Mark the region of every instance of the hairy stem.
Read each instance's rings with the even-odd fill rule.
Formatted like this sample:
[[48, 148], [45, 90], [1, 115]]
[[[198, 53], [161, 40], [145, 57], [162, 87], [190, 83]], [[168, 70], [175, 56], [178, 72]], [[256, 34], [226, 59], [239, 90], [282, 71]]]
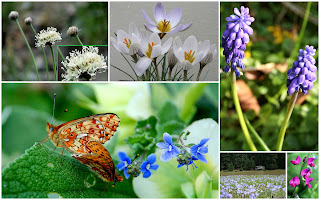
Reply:
[[54, 54], [53, 50], [52, 45], [49, 45], [50, 47], [51, 52], [53, 61], [53, 65], [54, 73], [55, 81], [58, 81], [57, 69], [56, 66]]
[[77, 34], [76, 36], [75, 36], [80, 44], [81, 45], [83, 46], [83, 44]]

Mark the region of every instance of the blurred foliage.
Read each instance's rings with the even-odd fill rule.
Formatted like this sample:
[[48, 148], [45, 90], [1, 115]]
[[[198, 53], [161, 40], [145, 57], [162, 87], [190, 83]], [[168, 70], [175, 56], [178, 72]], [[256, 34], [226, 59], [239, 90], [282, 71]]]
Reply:
[[[318, 172], [319, 174], [318, 167], [318, 153], [288, 153], [287, 162], [287, 170], [288, 194], [288, 198], [304, 198], [318, 199]], [[312, 157], [316, 158], [314, 161], [315, 167], [310, 167], [311, 171], [311, 175], [309, 177], [313, 177], [313, 181], [310, 182], [312, 188], [308, 188], [304, 183], [301, 176], [300, 175], [302, 170], [306, 168], [307, 168], [307, 159], [309, 158]], [[297, 187], [295, 191], [298, 196], [296, 197], [293, 195], [294, 189], [294, 187], [290, 186], [289, 181], [295, 176], [296, 176], [300, 178], [300, 185], [298, 186]], [[300, 164], [296, 165], [294, 165], [289, 161], [296, 160], [297, 156], [300, 156], [301, 160]], [[307, 158], [305, 163], [303, 166], [303, 161], [306, 156]]]
[[[32, 23], [37, 33], [48, 27], [56, 27], [59, 32], [62, 33], [62, 41], [57, 44], [62, 45], [78, 45], [78, 40], [67, 35], [67, 29], [71, 26], [77, 26], [80, 30], [78, 34], [84, 45], [108, 45], [108, 3], [104, 2], [2, 2], [2, 54], [3, 58], [2, 65], [2, 76], [3, 80], [36, 80], [35, 72], [33, 66], [30, 54], [16, 23], [8, 18], [9, 13], [14, 10], [19, 12], [19, 16], [18, 20], [28, 40], [36, 59], [40, 75], [41, 80], [46, 80], [46, 74], [45, 63], [42, 52], [40, 48], [35, 48], [35, 36], [31, 28], [24, 24], [24, 18], [31, 17], [33, 21]], [[50, 49], [45, 47], [50, 71], [53, 71], [52, 66], [52, 61]], [[53, 81], [53, 74], [51, 79]]]
[[[251, 2], [247, 3], [221, 3], [221, 35], [225, 29], [226, 23], [225, 18], [233, 13], [234, 8], [244, 6], [250, 8], [250, 15], [256, 19], [252, 24], [254, 32], [246, 49], [244, 61], [246, 67], [244, 74], [248, 71], [257, 71], [259, 75], [255, 75], [255, 80], [250, 80], [244, 75], [239, 78], [243, 80], [247, 83], [258, 102], [261, 108], [257, 116], [252, 110], [245, 110], [244, 113], [258, 133], [269, 147], [271, 149], [275, 149], [281, 124], [284, 118], [288, 101], [286, 83], [286, 63], [290, 63], [288, 67], [292, 67], [293, 60], [288, 60], [297, 39], [302, 24], [303, 18], [290, 10], [281, 2], [262, 2], [258, 3]], [[283, 150], [318, 150], [318, 81], [316, 81], [313, 88], [306, 97], [302, 104], [296, 105], [291, 116], [285, 138]], [[221, 73], [221, 110], [220, 114], [221, 118], [221, 150], [249, 150], [242, 132], [234, 106], [231, 91], [231, 77], [224, 73]], [[313, 45], [317, 50], [318, 46], [318, 25], [314, 24], [311, 18], [318, 18], [317, 2], [312, 2], [311, 11], [303, 39], [300, 44], [300, 48], [304, 48], [305, 45]], [[263, 64], [268, 64], [270, 63], [279, 64], [285, 69], [281, 71], [277, 68], [273, 68], [268, 72], [263, 72]], [[298, 7], [304, 11], [308, 3], [297, 2], [290, 4]], [[221, 50], [221, 67], [225, 66], [225, 59]], [[253, 139], [258, 149], [262, 150], [258, 143]], [[318, 60], [318, 52], [314, 58]]]
[[[128, 155], [133, 156], [135, 152], [148, 150], [148, 153], [155, 152], [155, 139], [161, 140], [163, 132], [169, 132], [173, 134], [179, 134], [191, 123], [200, 119], [209, 118], [212, 122], [206, 124], [216, 123], [213, 133], [208, 125], [200, 125], [207, 131], [202, 131], [199, 127], [191, 132], [196, 143], [202, 134], [207, 133], [207, 137], [215, 137], [212, 141], [218, 142], [219, 125], [212, 120], [218, 121], [218, 84], [146, 84], [142, 83], [134, 84], [78, 84], [30, 84], [4, 83], [2, 89], [2, 168], [19, 157], [37, 141], [44, 139], [46, 135], [46, 121], [51, 122], [53, 99], [53, 93], [57, 94], [56, 100], [55, 117], [58, 118], [66, 107], [68, 111], [58, 121], [53, 120], [55, 125], [60, 124], [64, 121], [68, 121], [93, 114], [108, 112], [114, 112], [122, 119], [116, 135], [105, 145], [117, 164], [117, 151], [125, 151]], [[209, 149], [215, 149], [214, 154], [209, 154], [216, 159], [219, 150], [218, 144], [210, 145]], [[218, 175], [218, 169], [215, 173], [205, 165], [208, 176], [212, 179]], [[218, 189], [217, 182], [208, 181], [214, 190]], [[159, 91], [163, 93], [162, 99], [154, 98]], [[5, 169], [10, 171], [20, 158]], [[19, 188], [18, 193], [25, 194], [27, 188]], [[49, 151], [50, 156], [59, 157], [59, 155], [49, 150], [44, 150]], [[68, 162], [74, 163], [67, 152], [63, 154], [69, 158]], [[51, 149], [55, 148], [49, 141], [45, 143]], [[205, 181], [207, 176], [203, 174], [200, 182]], [[57, 148], [56, 152], [61, 153], [62, 148]], [[141, 141], [145, 141], [144, 145], [138, 145]], [[218, 165], [215, 160], [211, 165]], [[68, 194], [63, 196], [70, 197]]]

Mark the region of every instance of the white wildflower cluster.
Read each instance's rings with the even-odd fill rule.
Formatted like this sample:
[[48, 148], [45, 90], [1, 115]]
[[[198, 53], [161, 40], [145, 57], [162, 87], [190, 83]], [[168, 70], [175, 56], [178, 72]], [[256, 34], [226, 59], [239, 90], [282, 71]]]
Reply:
[[98, 54], [99, 50], [98, 47], [88, 46], [83, 46], [83, 47], [82, 51], [75, 50], [70, 53], [70, 56], [65, 57], [67, 58], [62, 63], [64, 67], [61, 68], [65, 71], [65, 74], [62, 74], [63, 81], [70, 81], [72, 80], [77, 81], [82, 77], [86, 79], [88, 79], [85, 77], [89, 77], [90, 80], [95, 77], [97, 72], [102, 72], [106, 71], [107, 67], [107, 58], [102, 55]]
[[36, 36], [36, 47], [45, 47], [46, 44], [52, 45], [56, 42], [60, 42], [62, 40], [61, 33], [57, 32], [57, 29], [53, 27], [47, 27], [47, 30], [41, 30]]

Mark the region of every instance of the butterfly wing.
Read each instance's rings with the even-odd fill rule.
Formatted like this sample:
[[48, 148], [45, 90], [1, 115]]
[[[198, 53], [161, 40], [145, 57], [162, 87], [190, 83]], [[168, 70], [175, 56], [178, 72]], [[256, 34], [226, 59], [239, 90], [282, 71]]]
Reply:
[[115, 170], [113, 161], [109, 153], [106, 148], [105, 148], [99, 143], [95, 141], [89, 141], [87, 145], [88, 149], [90, 149], [92, 153], [93, 154], [73, 154], [72, 156], [83, 164], [87, 166], [96, 173], [98, 174], [101, 179], [107, 182], [114, 181], [122, 181], [123, 179], [122, 177], [117, 175]]
[[86, 146], [89, 141], [96, 141], [103, 144], [111, 138], [115, 134], [116, 130], [120, 123], [120, 118], [116, 114], [110, 113], [103, 114], [99, 114], [86, 117], [67, 122], [57, 127], [57, 131], [60, 139], [71, 153], [91, 153]]

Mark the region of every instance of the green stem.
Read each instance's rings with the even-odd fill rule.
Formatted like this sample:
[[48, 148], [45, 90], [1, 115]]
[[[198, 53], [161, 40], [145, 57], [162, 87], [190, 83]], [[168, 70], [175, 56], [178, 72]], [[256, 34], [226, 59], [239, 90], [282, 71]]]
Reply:
[[257, 151], [257, 150], [251, 138], [247, 127], [244, 119], [242, 111], [239, 100], [237, 93], [236, 84], [236, 76], [234, 71], [232, 71], [231, 75], [232, 79], [232, 83], [231, 85], [233, 97], [235, 108], [238, 115], [240, 124], [244, 135], [249, 146], [252, 152], [253, 151]]
[[156, 71], [157, 81], [160, 81], [160, 78], [157, 65], [156, 62], [156, 58], [154, 58], [153, 61], [154, 66]]
[[187, 70], [184, 70], [184, 81], [187, 81]]
[[35, 60], [34, 56], [28, 41], [19, 23], [17, 19], [15, 20], [18, 26], [20, 31], [23, 36], [24, 39], [31, 54], [34, 65], [36, 72], [38, 81], [40, 81], [39, 75]]
[[263, 140], [252, 126], [246, 116], [244, 114], [244, 118], [247, 126], [249, 130], [254, 136], [261, 146], [265, 151], [271, 151], [269, 147], [267, 146]]
[[53, 61], [53, 65], [54, 73], [55, 81], [59, 80], [58, 79], [57, 70], [55, 61], [53, 49], [51, 44], [50, 46], [49, 44], [51, 52]]
[[56, 48], [58, 48], [58, 52], [63, 61], [65, 61], [65, 58], [59, 47]]
[[284, 120], [282, 123], [278, 138], [277, 147], [277, 151], [281, 151], [282, 149], [284, 139], [285, 135], [289, 120], [293, 110], [296, 101], [297, 99], [298, 93], [297, 91], [291, 95], [291, 98], [288, 104], [287, 109]]
[[83, 46], [83, 44], [77, 34], [76, 36], [75, 36], [80, 44], [81, 45]]
[[146, 74], [145, 78], [146, 76], [146, 81], [149, 81], [150, 80], [149, 76], [150, 78], [149, 73], [149, 72], [150, 71], [146, 70]]
[[197, 77], [196, 81], [199, 81], [202, 70], [203, 70], [203, 66], [200, 65], [199, 71]]
[[[43, 47], [41, 46], [40, 46], [43, 53], [44, 58], [46, 67], [47, 79], [49, 81], [50, 81], [49, 76], [49, 72], [47, 58]], [[30, 24], [31, 27], [35, 35], [37, 35], [37, 33], [34, 28], [32, 24]]]

